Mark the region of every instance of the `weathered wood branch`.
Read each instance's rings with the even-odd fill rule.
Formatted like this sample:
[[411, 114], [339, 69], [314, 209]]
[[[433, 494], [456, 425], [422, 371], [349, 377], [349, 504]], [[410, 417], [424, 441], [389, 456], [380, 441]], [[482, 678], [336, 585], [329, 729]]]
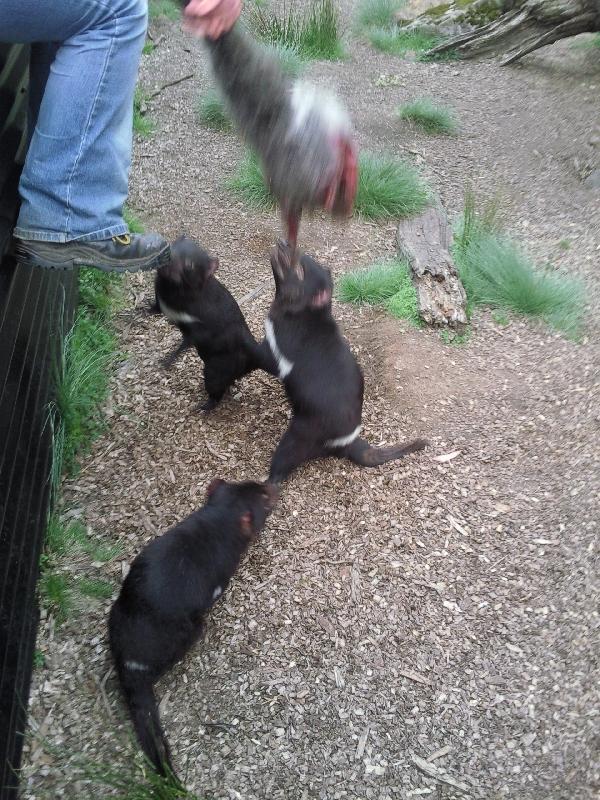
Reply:
[[467, 323], [466, 306], [466, 295], [451, 256], [452, 232], [445, 213], [440, 205], [429, 208], [421, 215], [401, 221], [397, 234], [397, 244], [400, 256], [406, 259], [410, 267], [418, 298], [419, 314], [422, 320], [430, 325], [459, 327]]
[[518, 6], [497, 19], [470, 32], [453, 37], [431, 50], [429, 54], [433, 55], [455, 50], [464, 58], [469, 58], [495, 51], [502, 51], [507, 54], [501, 63], [505, 65], [516, 61], [525, 55], [560, 39], [586, 32], [596, 32], [600, 30], [600, 0], [523, 0]]

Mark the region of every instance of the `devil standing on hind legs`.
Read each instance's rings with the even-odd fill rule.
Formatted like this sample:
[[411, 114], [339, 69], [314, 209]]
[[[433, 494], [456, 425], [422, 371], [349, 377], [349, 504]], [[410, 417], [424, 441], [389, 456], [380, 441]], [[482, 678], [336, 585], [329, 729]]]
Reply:
[[292, 419], [272, 458], [269, 481], [278, 484], [305, 461], [326, 456], [344, 457], [361, 466], [376, 466], [425, 448], [427, 442], [421, 439], [388, 447], [373, 447], [360, 437], [364, 384], [363, 374], [348, 344], [341, 334], [331, 312], [333, 284], [330, 271], [309, 256], [293, 250], [280, 240], [270, 256], [276, 288], [275, 296], [265, 324], [266, 338], [272, 357], [269, 371], [283, 381], [293, 412]]

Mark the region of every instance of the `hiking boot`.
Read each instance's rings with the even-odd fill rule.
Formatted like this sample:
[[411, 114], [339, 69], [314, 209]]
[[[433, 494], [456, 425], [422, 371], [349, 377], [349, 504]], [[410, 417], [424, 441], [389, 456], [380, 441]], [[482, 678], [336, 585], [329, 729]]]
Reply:
[[50, 269], [69, 270], [78, 267], [92, 267], [109, 272], [132, 272], [156, 269], [170, 260], [170, 248], [168, 242], [156, 233], [133, 234], [129, 233], [98, 241], [79, 240], [62, 243], [33, 240], [15, 239], [14, 256], [19, 263]]

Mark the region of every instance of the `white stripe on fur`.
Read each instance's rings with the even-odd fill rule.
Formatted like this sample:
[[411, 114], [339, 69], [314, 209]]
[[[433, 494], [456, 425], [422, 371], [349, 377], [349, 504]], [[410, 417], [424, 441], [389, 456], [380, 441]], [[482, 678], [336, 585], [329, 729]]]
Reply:
[[291, 372], [294, 366], [294, 364], [284, 356], [280, 350], [276, 341], [273, 323], [269, 317], [265, 321], [265, 327], [266, 337], [272, 353], [277, 363], [279, 371], [279, 379], [284, 380]]
[[185, 312], [176, 311], [170, 308], [159, 298], [159, 304], [161, 311], [165, 317], [174, 323], [190, 323], [199, 322], [200, 320]]
[[346, 436], [340, 437], [335, 439], [329, 440], [325, 442], [325, 446], [331, 448], [345, 447], [350, 444], [359, 436], [361, 429], [361, 425], [359, 425], [354, 431]]

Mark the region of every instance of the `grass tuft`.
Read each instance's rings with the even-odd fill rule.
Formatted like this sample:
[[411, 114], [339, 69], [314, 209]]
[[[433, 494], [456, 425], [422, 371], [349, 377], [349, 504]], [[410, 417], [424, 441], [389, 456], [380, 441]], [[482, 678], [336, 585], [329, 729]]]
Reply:
[[252, 208], [262, 210], [273, 210], [276, 206], [276, 202], [265, 183], [260, 163], [254, 152], [248, 152], [238, 167], [237, 171], [227, 184], [229, 189]]
[[156, 46], [151, 40], [147, 40], [144, 45], [142, 50], [142, 54], [144, 55], [148, 55], [152, 53], [156, 47]]
[[306, 11], [299, 10], [295, 0], [290, 0], [289, 4], [284, 4], [282, 15], [278, 15], [260, 2], [255, 2], [250, 9], [250, 27], [256, 37], [267, 43], [280, 44], [294, 48], [297, 53], [306, 58], [315, 59], [337, 60], [343, 57], [343, 50], [339, 33], [339, 16], [334, 0], [313, 0]]
[[50, 567], [43, 570], [40, 580], [40, 593], [42, 597], [45, 608], [54, 615], [57, 624], [60, 625], [66, 621], [74, 608], [73, 593], [67, 577], [54, 571]]
[[422, 53], [430, 49], [440, 42], [440, 37], [418, 30], [403, 30], [397, 27], [389, 28], [375, 28], [369, 31], [369, 40], [373, 47], [382, 52], [394, 55], [403, 56], [410, 52]]
[[78, 580], [77, 589], [85, 596], [100, 600], [106, 600], [110, 599], [114, 592], [115, 588], [111, 582], [100, 579], [93, 579], [84, 577]]
[[228, 131], [232, 129], [232, 123], [228, 115], [221, 97], [216, 90], [211, 89], [199, 98], [197, 106], [197, 116], [200, 123], [204, 126], [213, 130], [224, 131]]
[[368, 153], [361, 153], [359, 159], [359, 180], [355, 206], [356, 213], [371, 219], [383, 219], [407, 216], [421, 211], [429, 202], [429, 191], [422, 181], [416, 169], [406, 162], [386, 156], [379, 156]]
[[126, 204], [123, 209], [123, 218], [126, 224], [128, 225], [130, 233], [144, 233], [145, 229], [144, 225], [138, 217], [131, 210]]
[[61, 421], [64, 427], [63, 458], [63, 467], [68, 474], [74, 474], [77, 456], [86, 451], [102, 426], [101, 405], [108, 391], [109, 370], [114, 360], [116, 348], [116, 341], [113, 331], [102, 322], [93, 318], [84, 308], [80, 308], [73, 329], [65, 338], [62, 360], [62, 369], [56, 392], [56, 402]]
[[412, 283], [408, 266], [406, 261], [395, 259], [376, 264], [366, 269], [359, 270], [343, 275], [339, 283], [338, 294], [339, 300], [359, 304], [383, 305], [395, 318], [408, 320], [419, 327], [420, 323], [416, 291]]
[[148, 137], [155, 131], [155, 125], [152, 120], [145, 116], [146, 110], [147, 95], [137, 86], [134, 94], [133, 111], [133, 128], [134, 132], [143, 137]]
[[87, 533], [85, 527], [81, 521], [77, 520], [66, 522], [56, 514], [51, 514], [47, 528], [45, 542], [46, 552], [50, 555], [63, 555], [72, 551], [73, 547], [81, 546], [87, 541]]
[[355, 17], [355, 29], [360, 32], [375, 28], [384, 29], [392, 26], [394, 19], [394, 14], [398, 9], [404, 5], [404, 0], [362, 0], [358, 5]]
[[171, 774], [164, 777], [158, 775], [146, 761], [143, 768], [135, 767], [131, 769], [124, 769], [108, 764], [85, 760], [79, 764], [84, 779], [93, 785], [105, 787], [117, 793], [118, 800], [200, 800], [197, 796], [186, 789], [175, 775]]
[[408, 103], [398, 109], [399, 118], [411, 121], [429, 133], [439, 133], [451, 135], [457, 132], [458, 127], [455, 115], [452, 109], [436, 104], [429, 98], [421, 98]]
[[576, 337], [581, 324], [584, 292], [581, 284], [557, 272], [536, 270], [528, 258], [516, 244], [498, 230], [493, 213], [483, 216], [476, 214], [473, 198], [467, 197], [465, 210], [453, 248], [453, 253], [459, 274], [471, 305], [482, 305], [497, 309], [508, 309], [524, 315], [539, 317], [555, 328]]
[[179, 4], [174, 0], [149, 0], [148, 7], [148, 15], [150, 20], [154, 20], [162, 17], [172, 20], [178, 20], [181, 16], [181, 9]]
[[[429, 202], [429, 191], [414, 168], [406, 162], [384, 156], [377, 156], [367, 153], [361, 153], [359, 157], [359, 179], [355, 207], [357, 213], [370, 219], [379, 220], [406, 216], [421, 211]], [[260, 163], [256, 156], [249, 152], [240, 164], [234, 176], [227, 183], [228, 188], [251, 207], [260, 210], [273, 210], [276, 206], [276, 202], [265, 183]]]

